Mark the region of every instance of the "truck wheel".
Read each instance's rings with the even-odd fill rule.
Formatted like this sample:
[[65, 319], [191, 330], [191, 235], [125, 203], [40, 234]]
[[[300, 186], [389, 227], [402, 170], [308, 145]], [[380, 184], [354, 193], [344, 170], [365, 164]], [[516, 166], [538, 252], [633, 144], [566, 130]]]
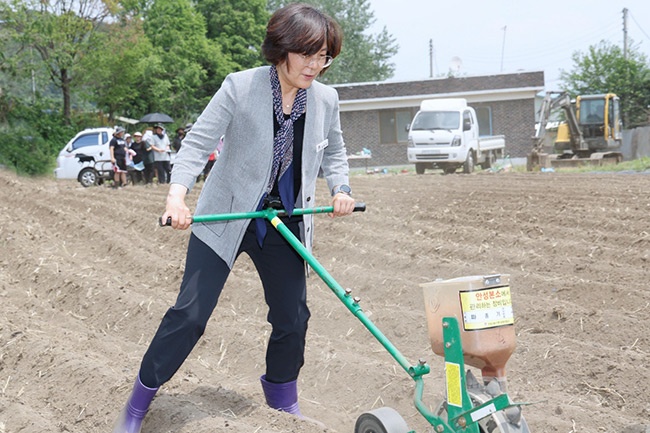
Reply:
[[463, 171], [465, 174], [469, 174], [473, 172], [474, 170], [475, 163], [474, 159], [474, 155], [472, 151], [468, 152], [467, 158], [464, 164], [463, 165]]
[[78, 176], [78, 180], [82, 186], [87, 187], [93, 186], [97, 184], [98, 180], [98, 176], [97, 172], [94, 168], [89, 167], [82, 169]]
[[425, 164], [417, 164], [416, 162], [415, 166], [416, 172], [419, 176], [420, 175], [424, 174], [425, 170]]
[[496, 162], [496, 155], [493, 151], [489, 151], [483, 164], [481, 165], [484, 170], [491, 169], [489, 168], [493, 167]]

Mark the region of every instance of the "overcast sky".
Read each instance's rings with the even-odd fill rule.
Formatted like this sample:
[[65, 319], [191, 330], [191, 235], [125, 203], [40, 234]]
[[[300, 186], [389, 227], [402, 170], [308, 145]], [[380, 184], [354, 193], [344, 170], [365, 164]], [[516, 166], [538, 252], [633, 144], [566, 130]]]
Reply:
[[515, 0], [368, 0], [377, 22], [371, 30], [376, 34], [384, 25], [400, 46], [398, 54], [392, 59], [396, 66], [395, 74], [391, 81], [427, 79], [430, 75], [429, 41], [433, 39], [433, 76], [448, 72], [450, 68], [458, 68], [461, 75], [468, 76], [543, 70], [545, 74], [546, 90], [559, 90], [560, 69], [572, 70], [572, 53], [576, 51], [587, 52], [589, 46], [598, 44], [603, 39], [623, 47], [623, 9], [628, 8], [627, 28], [629, 41], [650, 59], [650, 0], [609, 1], [601, 0], [547, 0], [541, 1]]

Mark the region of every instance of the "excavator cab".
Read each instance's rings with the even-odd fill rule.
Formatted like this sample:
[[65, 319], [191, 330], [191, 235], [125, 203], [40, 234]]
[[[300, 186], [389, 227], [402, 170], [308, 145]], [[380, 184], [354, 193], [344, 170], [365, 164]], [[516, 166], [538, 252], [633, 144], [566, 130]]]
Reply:
[[597, 95], [579, 96], [576, 99], [576, 110], [580, 128], [588, 149], [593, 152], [601, 152], [619, 148], [622, 141], [619, 99], [615, 94], [610, 93]]

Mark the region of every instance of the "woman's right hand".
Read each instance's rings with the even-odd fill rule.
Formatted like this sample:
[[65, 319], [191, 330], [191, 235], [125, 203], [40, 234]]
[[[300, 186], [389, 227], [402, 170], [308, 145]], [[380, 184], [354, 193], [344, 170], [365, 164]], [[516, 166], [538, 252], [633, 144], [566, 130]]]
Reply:
[[190, 209], [186, 205], [184, 200], [187, 193], [187, 188], [179, 184], [172, 183], [167, 196], [165, 213], [162, 216], [162, 221], [166, 221], [171, 217], [171, 226], [175, 229], [184, 230], [191, 226], [192, 221], [192, 217]]

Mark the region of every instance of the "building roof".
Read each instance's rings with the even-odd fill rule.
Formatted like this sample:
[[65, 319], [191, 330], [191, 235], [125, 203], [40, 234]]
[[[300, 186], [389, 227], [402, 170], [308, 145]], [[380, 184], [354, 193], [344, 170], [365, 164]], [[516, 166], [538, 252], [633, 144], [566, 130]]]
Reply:
[[341, 105], [341, 111], [351, 111], [388, 108], [419, 106], [421, 101], [428, 98], [447, 97], [465, 97], [470, 102], [477, 102], [531, 98], [544, 89], [544, 71], [502, 74], [483, 76], [436, 78], [417, 81], [363, 83], [334, 85], [338, 92]]

